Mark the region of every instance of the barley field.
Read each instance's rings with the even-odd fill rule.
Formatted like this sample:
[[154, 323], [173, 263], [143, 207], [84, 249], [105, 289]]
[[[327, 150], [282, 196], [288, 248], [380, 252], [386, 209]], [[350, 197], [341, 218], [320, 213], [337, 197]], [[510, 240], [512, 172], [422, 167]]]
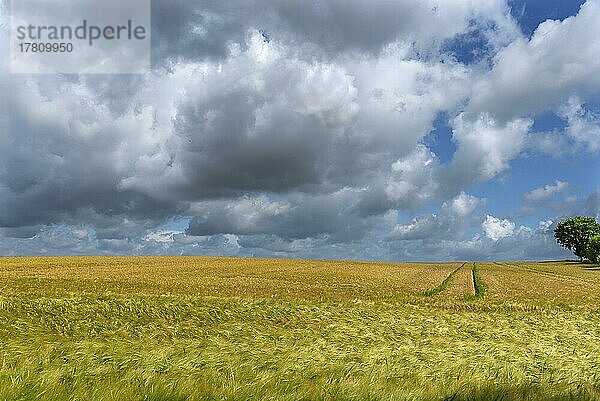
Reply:
[[0, 258], [0, 400], [441, 400], [600, 400], [600, 270], [573, 262], [524, 263], [374, 263], [343, 261], [311, 261], [193, 257], [65, 257], [57, 258]]

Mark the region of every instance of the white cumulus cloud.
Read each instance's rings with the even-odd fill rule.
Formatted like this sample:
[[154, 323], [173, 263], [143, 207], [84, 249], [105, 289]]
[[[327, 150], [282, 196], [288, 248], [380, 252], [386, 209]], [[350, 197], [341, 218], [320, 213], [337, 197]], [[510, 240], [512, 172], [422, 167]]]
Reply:
[[485, 221], [481, 224], [486, 236], [494, 241], [497, 241], [503, 238], [509, 237], [513, 235], [515, 230], [515, 223], [509, 220], [505, 219], [499, 219], [489, 215], [487, 215]]
[[525, 194], [524, 198], [526, 202], [535, 203], [541, 203], [547, 201], [551, 199], [558, 194], [563, 193], [568, 187], [568, 183], [563, 181], [557, 180], [554, 185], [546, 185], [543, 187], [537, 188]]

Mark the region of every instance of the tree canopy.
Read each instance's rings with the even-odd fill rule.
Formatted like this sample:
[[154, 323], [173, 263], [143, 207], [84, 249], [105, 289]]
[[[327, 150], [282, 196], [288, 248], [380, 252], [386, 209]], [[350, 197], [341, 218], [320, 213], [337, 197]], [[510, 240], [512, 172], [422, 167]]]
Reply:
[[590, 238], [595, 236], [600, 235], [600, 224], [592, 217], [583, 217], [577, 216], [560, 222], [555, 229], [554, 236], [560, 245], [573, 251], [573, 253], [581, 259], [586, 256], [587, 249], [589, 244]]
[[587, 248], [586, 255], [587, 259], [588, 259], [592, 262], [597, 264], [600, 263], [600, 235], [596, 235], [598, 236], [591, 237]]

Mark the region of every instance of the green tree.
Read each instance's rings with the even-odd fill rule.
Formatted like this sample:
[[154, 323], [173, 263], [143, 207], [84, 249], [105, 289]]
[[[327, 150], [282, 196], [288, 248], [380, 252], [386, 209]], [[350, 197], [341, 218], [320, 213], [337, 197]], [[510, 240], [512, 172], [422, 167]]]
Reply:
[[554, 236], [560, 245], [569, 249], [582, 260], [585, 255], [586, 257], [586, 252], [590, 238], [597, 235], [600, 235], [600, 226], [593, 217], [580, 217], [578, 216], [561, 221], [557, 226], [554, 233]]
[[597, 236], [592, 237], [589, 239], [589, 243], [586, 252], [586, 257], [592, 262], [596, 264], [600, 264], [600, 235], [595, 235]]

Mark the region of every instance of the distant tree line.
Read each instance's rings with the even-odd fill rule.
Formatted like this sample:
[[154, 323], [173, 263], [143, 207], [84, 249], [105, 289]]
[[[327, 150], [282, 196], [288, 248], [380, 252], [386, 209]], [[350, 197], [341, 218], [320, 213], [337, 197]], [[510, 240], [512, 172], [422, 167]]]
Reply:
[[586, 259], [596, 264], [600, 263], [600, 224], [592, 217], [583, 217], [577, 216], [560, 222], [555, 229], [554, 236], [560, 245], [569, 249], [582, 261]]

